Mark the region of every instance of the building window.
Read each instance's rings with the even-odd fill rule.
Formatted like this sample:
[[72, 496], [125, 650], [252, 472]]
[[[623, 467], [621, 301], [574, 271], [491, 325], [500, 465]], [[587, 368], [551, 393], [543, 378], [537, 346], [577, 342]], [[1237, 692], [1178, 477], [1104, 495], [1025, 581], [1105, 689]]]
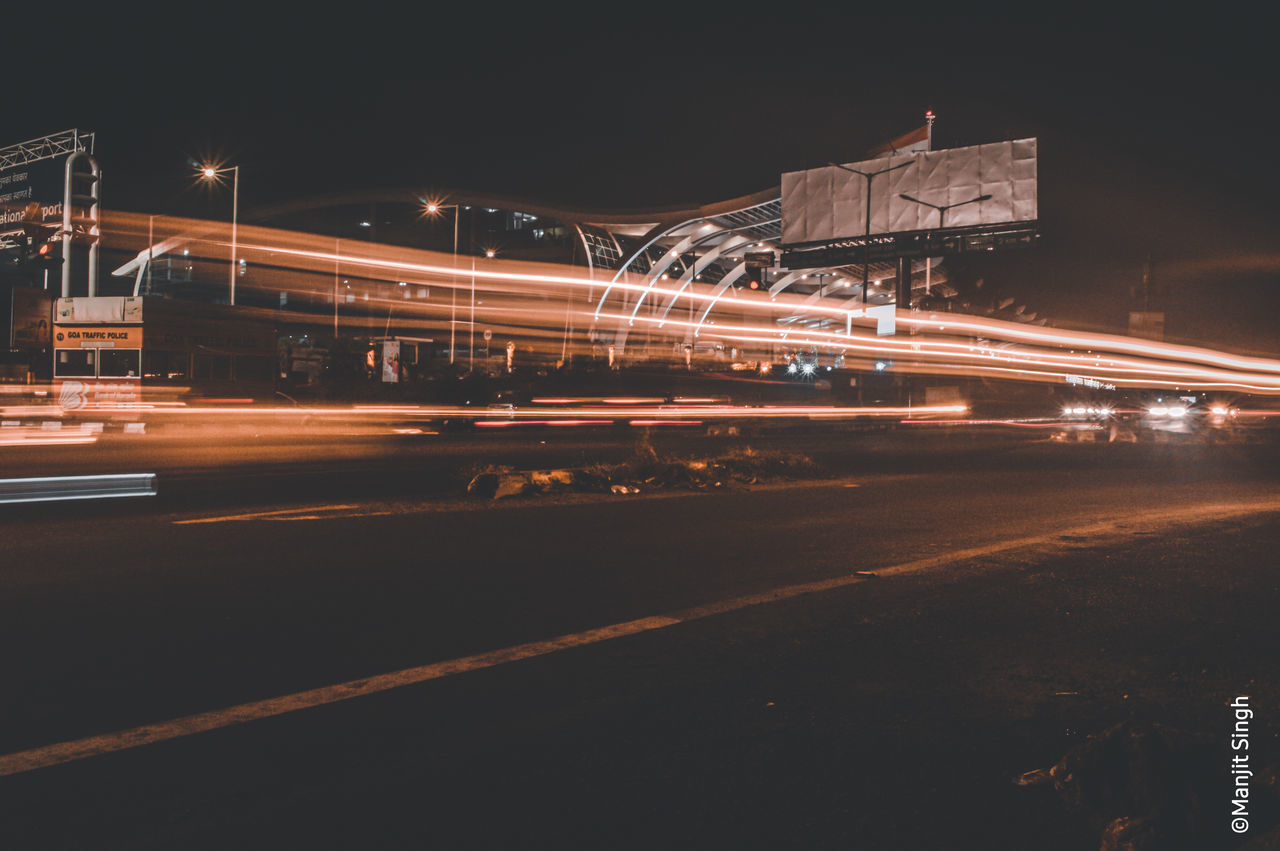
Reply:
[[99, 376], [104, 378], [109, 377], [117, 378], [128, 377], [132, 378], [140, 376], [140, 349], [105, 349], [100, 351], [99, 368]]
[[60, 378], [67, 377], [90, 378], [96, 377], [96, 349], [60, 349], [56, 351], [55, 364], [55, 376]]
[[276, 364], [274, 359], [268, 356], [252, 355], [242, 355], [235, 358], [235, 371], [237, 380], [252, 381], [271, 381]]
[[509, 231], [528, 229], [537, 220], [537, 216], [520, 212], [508, 212], [506, 220], [506, 229]]
[[189, 374], [189, 359], [187, 353], [178, 351], [148, 350], [143, 354], [143, 376], [148, 379], [169, 380], [186, 380]]
[[192, 378], [196, 380], [225, 380], [231, 378], [231, 357], [227, 355], [222, 355], [203, 352], [199, 352], [194, 355], [193, 361]]
[[620, 259], [620, 252], [616, 244], [607, 232], [590, 230], [584, 226], [582, 231], [585, 242], [593, 258], [593, 265], [599, 268], [617, 269]]

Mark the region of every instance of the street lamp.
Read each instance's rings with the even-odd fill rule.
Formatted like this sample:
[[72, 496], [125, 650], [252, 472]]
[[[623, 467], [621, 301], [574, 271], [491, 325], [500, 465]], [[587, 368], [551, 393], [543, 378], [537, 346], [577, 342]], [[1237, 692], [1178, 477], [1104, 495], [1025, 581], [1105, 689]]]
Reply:
[[865, 309], [867, 303], [868, 283], [869, 251], [869, 243], [871, 212], [871, 184], [874, 177], [902, 168], [914, 162], [914, 158], [905, 162], [873, 172], [865, 172], [832, 162], [829, 165], [860, 175], [866, 180], [866, 202], [865, 225], [863, 251], [864, 255], [864, 263], [862, 287], [862, 301]]
[[443, 210], [451, 207], [454, 211], [453, 246], [453, 265], [455, 273], [452, 279], [451, 294], [451, 315], [449, 361], [452, 366], [455, 356], [456, 318], [456, 270], [458, 247], [458, 221], [460, 213], [458, 204], [442, 204], [434, 200], [424, 200], [424, 213], [434, 218], [441, 215]]
[[237, 242], [238, 204], [238, 165], [220, 168], [210, 165], [206, 165], [200, 168], [201, 179], [217, 182], [219, 177], [229, 172], [232, 174], [233, 186], [233, 202], [231, 244], [231, 258], [229, 276], [229, 301], [230, 305], [235, 305], [235, 286]]

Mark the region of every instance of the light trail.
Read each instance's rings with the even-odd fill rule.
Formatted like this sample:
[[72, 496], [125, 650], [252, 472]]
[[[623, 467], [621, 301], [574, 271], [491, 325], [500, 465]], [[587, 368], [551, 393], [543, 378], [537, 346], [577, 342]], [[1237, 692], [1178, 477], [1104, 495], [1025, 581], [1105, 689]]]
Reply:
[[156, 475], [149, 474], [121, 474], [51, 477], [0, 479], [0, 503], [23, 503], [147, 496], [155, 496]]
[[[338, 295], [335, 275], [356, 280], [364, 308], [387, 310], [386, 322], [435, 335], [447, 328], [472, 336], [480, 325], [494, 336], [519, 341], [519, 357], [561, 361], [570, 354], [599, 356], [609, 341], [627, 339], [619, 358], [636, 349], [649, 359], [676, 361], [696, 355], [702, 365], [706, 356], [695, 349], [703, 341], [742, 349], [741, 359], [773, 362], [792, 356], [861, 356], [893, 359], [895, 373], [967, 375], [1060, 384], [1070, 377], [1125, 387], [1246, 391], [1259, 394], [1280, 394], [1280, 360], [1107, 334], [1042, 328], [976, 316], [899, 311], [895, 320], [912, 335], [874, 338], [859, 333], [873, 324], [861, 307], [836, 297], [815, 300], [788, 292], [739, 293], [695, 282], [633, 282], [624, 275], [606, 284], [578, 268], [500, 259], [475, 260], [431, 251], [373, 244], [260, 227], [243, 227], [237, 249], [262, 276], [262, 289], [294, 293], [302, 300]], [[200, 221], [165, 220], [198, 236], [190, 244], [205, 249], [211, 263], [230, 243], [222, 226]], [[149, 216], [112, 213], [107, 225], [138, 240], [151, 230]], [[395, 299], [400, 280], [409, 286], [439, 288], [451, 298]], [[457, 320], [453, 295], [476, 294], [464, 320]], [[370, 332], [381, 323], [375, 315], [343, 319]], [[659, 315], [642, 315], [641, 298], [667, 306]], [[670, 310], [680, 298], [692, 309], [686, 321]], [[607, 311], [598, 295], [607, 289], [618, 309]], [[308, 315], [318, 323], [329, 319], [318, 310]], [[694, 306], [706, 308], [695, 322]]]
[[[133, 411], [128, 411], [132, 425], [163, 427], [166, 423], [193, 421], [212, 429], [249, 425], [278, 434], [313, 435], [326, 428], [328, 433], [361, 434], [352, 427], [390, 429], [382, 433], [434, 435], [436, 430], [404, 427], [406, 422], [464, 421], [483, 429], [540, 426], [560, 428], [616, 425], [621, 422], [634, 427], [669, 425], [693, 426], [710, 422], [793, 421], [846, 421], [941, 417], [952, 417], [969, 411], [965, 404], [898, 406], [856, 406], [810, 405], [747, 406], [710, 403], [700, 398], [655, 406], [637, 398], [632, 404], [619, 405], [603, 399], [596, 404], [497, 408], [472, 406], [408, 405], [261, 407], [217, 405], [159, 409], [149, 412], [145, 422], [134, 422]], [[88, 432], [76, 429], [22, 428], [0, 429], [0, 446], [50, 445], [95, 442], [100, 436], [100, 431]]]
[[301, 419], [316, 417], [340, 420], [354, 416], [369, 418], [474, 419], [502, 422], [521, 421], [592, 423], [603, 422], [599, 416], [614, 417], [623, 414], [631, 418], [661, 420], [689, 418], [717, 419], [848, 418], [964, 413], [968, 406], [962, 404], [900, 407], [882, 406], [748, 406], [683, 404], [679, 406], [628, 406], [623, 410], [606, 406], [587, 406], [496, 409], [473, 406], [370, 406], [348, 407], [240, 408], [190, 406], [182, 409], [156, 412], [157, 417], [175, 417], [259, 414]]
[[40, 445], [75, 445], [93, 443], [98, 440], [99, 434], [94, 432], [70, 429], [61, 429], [53, 430], [36, 427], [0, 427], [0, 446], [19, 446], [26, 447]]
[[[794, 337], [788, 336], [787, 342], [803, 349], [822, 347], [868, 352], [868, 356], [927, 358], [932, 357], [947, 357], [978, 362], [992, 360], [1019, 361], [1034, 365], [1069, 367], [1071, 372], [1047, 371], [1037, 375], [1062, 378], [1081, 373], [1093, 373], [1085, 376], [1108, 382], [1124, 381], [1131, 386], [1147, 386], [1154, 383], [1164, 383], [1172, 387], [1202, 384], [1220, 389], [1235, 388], [1261, 392], [1280, 392], [1280, 376], [1215, 370], [1178, 368], [1159, 361], [1110, 360], [1103, 362], [1097, 357], [1019, 349], [981, 350], [972, 344], [944, 342], [918, 337], [899, 340], [864, 338], [831, 332], [809, 331]], [[773, 341], [771, 337], [753, 336], [753, 326], [721, 325], [711, 329], [712, 333], [725, 339], [763, 343]], [[668, 324], [692, 326], [692, 322], [667, 320]]]

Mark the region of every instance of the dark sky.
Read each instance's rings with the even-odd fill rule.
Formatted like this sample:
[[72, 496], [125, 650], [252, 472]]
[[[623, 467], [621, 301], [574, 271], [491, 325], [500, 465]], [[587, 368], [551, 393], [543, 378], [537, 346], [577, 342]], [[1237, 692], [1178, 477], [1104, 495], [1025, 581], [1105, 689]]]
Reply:
[[936, 111], [935, 147], [1038, 136], [1042, 246], [956, 269], [1058, 321], [1109, 329], [1123, 328], [1128, 292], [1150, 252], [1159, 282], [1167, 287], [1170, 336], [1280, 353], [1280, 174], [1275, 167], [1271, 102], [1277, 76], [1269, 32], [1260, 20], [1115, 11], [1117, 6], [1046, 13], [1029, 3], [1022, 14], [914, 5], [910, 13], [848, 12], [783, 3], [758, 14], [746, 6], [526, 4], [517, 14], [492, 5], [471, 5], [468, 12], [348, 3], [341, 12], [268, 19], [259, 8], [219, 6], [193, 17], [100, 11], [71, 27], [69, 50], [50, 46], [62, 24], [41, 18], [38, 39], [7, 39], [6, 64], [31, 95], [7, 100], [1, 145], [76, 126], [96, 130], [107, 207], [225, 217], [226, 198], [209, 198], [190, 186], [188, 157], [219, 156], [241, 165], [241, 209], [336, 190], [395, 186], [460, 187], [600, 209], [717, 201], [776, 185], [781, 172], [857, 158], [864, 150], [919, 125], [925, 108]]

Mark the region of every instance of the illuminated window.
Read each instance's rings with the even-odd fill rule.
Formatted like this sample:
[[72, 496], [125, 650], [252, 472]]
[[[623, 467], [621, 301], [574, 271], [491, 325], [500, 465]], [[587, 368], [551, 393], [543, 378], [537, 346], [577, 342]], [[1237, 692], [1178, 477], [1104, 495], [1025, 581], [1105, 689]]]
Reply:
[[522, 230], [529, 228], [533, 222], [537, 222], [537, 217], [533, 215], [520, 212], [508, 212], [506, 219], [506, 227], [507, 231]]

